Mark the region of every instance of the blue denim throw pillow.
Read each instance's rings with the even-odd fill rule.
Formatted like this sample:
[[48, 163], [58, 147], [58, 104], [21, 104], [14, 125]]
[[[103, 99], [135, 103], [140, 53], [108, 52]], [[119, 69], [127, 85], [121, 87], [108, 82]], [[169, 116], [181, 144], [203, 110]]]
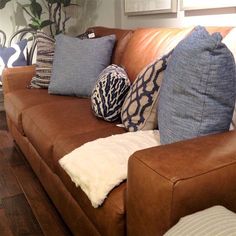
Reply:
[[235, 103], [236, 91], [236, 85], [235, 62], [232, 54], [228, 48], [221, 42], [222, 37], [219, 33], [209, 34], [204, 27], [197, 26], [192, 33], [179, 43], [175, 49], [170, 60], [164, 75], [162, 86], [160, 90], [160, 98], [158, 108], [158, 121], [160, 133], [161, 143], [166, 144], [199, 136], [222, 132], [228, 130], [232, 119], [232, 115]]
[[110, 63], [113, 49], [116, 39], [115, 35], [111, 35], [93, 39], [83, 39], [83, 40], [64, 35], [60, 35], [56, 36], [56, 43], [53, 64], [52, 76], [50, 80], [49, 89], [49, 94], [54, 94], [74, 96], [87, 97], [91, 96], [92, 91], [98, 77], [102, 70], [106, 68]]

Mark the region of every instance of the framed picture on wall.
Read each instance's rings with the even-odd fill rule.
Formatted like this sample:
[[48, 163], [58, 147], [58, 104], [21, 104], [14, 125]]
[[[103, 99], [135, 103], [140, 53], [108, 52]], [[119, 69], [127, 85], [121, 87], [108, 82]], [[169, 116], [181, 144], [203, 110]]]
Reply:
[[207, 9], [220, 8], [231, 7], [235, 7], [236, 5], [236, 1], [234, 0], [198, 0], [181, 0], [180, 6], [181, 8], [181, 10], [190, 10]]
[[124, 9], [125, 7], [125, 13], [128, 15], [139, 15], [146, 14], [165, 13], [176, 13], [177, 11], [177, 0], [124, 0], [125, 4]]

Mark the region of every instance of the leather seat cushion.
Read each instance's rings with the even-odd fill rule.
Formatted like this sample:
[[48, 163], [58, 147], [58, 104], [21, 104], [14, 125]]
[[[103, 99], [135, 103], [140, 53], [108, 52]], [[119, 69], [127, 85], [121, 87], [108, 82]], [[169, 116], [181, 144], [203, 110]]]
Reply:
[[53, 145], [58, 137], [62, 137], [65, 139], [76, 134], [82, 134], [90, 131], [108, 127], [112, 127], [115, 126], [115, 123], [110, 123], [95, 117], [91, 110], [90, 99], [86, 99], [76, 98], [77, 99], [65, 100], [61, 100], [57, 102], [43, 104], [27, 109], [22, 112], [22, 121], [23, 129], [27, 137], [39, 154], [52, 169], [53, 171], [52, 151]]
[[6, 112], [8, 116], [17, 128], [21, 133], [24, 136], [24, 132], [22, 124], [22, 112], [27, 109], [40, 104], [48, 103], [58, 101], [67, 100], [71, 100], [74, 98], [72, 97], [61, 96], [53, 95], [49, 95], [47, 90], [41, 89], [29, 89], [25, 89], [19, 90], [12, 92], [6, 94], [4, 99], [5, 107]]
[[62, 181], [68, 190], [84, 211], [91, 221], [99, 231], [101, 235], [125, 235], [125, 203], [126, 183], [123, 183], [114, 189], [112, 191], [108, 196], [103, 205], [98, 208], [92, 207], [91, 203], [83, 191], [72, 182], [70, 178], [67, 174], [60, 166], [58, 162], [59, 159], [76, 148], [85, 143], [94, 140], [98, 138], [106, 137], [111, 135], [125, 132], [124, 128], [120, 128], [115, 126], [111, 128], [106, 128], [94, 131], [82, 135], [75, 135], [65, 139], [62, 137], [58, 139], [54, 144], [53, 156], [56, 172], [56, 173]]

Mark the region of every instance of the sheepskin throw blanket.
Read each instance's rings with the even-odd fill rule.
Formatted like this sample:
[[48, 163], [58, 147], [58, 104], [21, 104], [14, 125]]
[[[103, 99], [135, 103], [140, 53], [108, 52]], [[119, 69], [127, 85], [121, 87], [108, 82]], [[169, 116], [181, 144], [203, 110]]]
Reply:
[[129, 157], [136, 151], [155, 146], [160, 145], [159, 131], [148, 130], [150, 131], [144, 131], [130, 132], [111, 136], [106, 138], [102, 138], [89, 142], [74, 150], [70, 153], [64, 156], [59, 162], [63, 169], [64, 169], [78, 188], [79, 185], [86, 194], [91, 202], [93, 207], [97, 208], [101, 205], [111, 190], [127, 178], [127, 169]]

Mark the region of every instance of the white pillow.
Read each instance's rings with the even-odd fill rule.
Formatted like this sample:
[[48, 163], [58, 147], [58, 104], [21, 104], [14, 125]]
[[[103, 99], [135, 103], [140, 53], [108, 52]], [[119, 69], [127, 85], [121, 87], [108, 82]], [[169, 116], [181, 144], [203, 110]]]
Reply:
[[181, 218], [179, 222], [163, 235], [166, 236], [216, 236], [214, 235], [221, 236], [236, 236], [236, 214], [222, 206], [215, 206], [204, 210]]
[[[235, 41], [236, 35], [236, 28], [232, 29], [225, 37], [222, 41], [228, 48], [229, 48], [233, 55], [236, 62], [236, 45]], [[235, 105], [232, 121], [230, 126], [230, 130], [234, 130], [236, 127], [236, 103]]]

